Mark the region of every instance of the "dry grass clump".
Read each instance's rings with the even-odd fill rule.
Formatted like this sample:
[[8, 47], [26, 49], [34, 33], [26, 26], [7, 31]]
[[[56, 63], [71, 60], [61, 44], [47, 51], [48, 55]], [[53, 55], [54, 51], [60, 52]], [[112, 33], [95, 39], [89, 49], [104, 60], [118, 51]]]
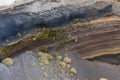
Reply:
[[2, 60], [2, 63], [8, 66], [12, 66], [13, 64], [13, 59], [11, 58], [6, 58]]

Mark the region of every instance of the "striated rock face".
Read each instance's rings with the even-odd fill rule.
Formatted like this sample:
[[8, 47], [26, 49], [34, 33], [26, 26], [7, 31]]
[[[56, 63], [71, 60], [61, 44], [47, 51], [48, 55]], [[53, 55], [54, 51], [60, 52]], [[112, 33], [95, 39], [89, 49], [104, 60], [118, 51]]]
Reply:
[[[94, 3], [94, 4], [82, 7], [81, 5], [77, 4], [69, 4], [61, 5], [57, 7], [49, 8], [51, 9], [47, 10], [43, 8], [43, 10], [36, 9], [35, 7], [34, 6], [35, 2], [30, 2], [32, 3], [25, 5], [28, 7], [20, 6], [16, 7], [12, 10], [9, 9], [4, 11], [1, 11], [0, 22], [0, 29], [1, 33], [0, 38], [1, 41], [5, 41], [7, 39], [11, 39], [9, 40], [15, 39], [15, 36], [19, 33], [23, 34], [23, 35], [34, 28], [35, 26], [46, 27], [59, 27], [64, 25], [72, 21], [73, 19], [78, 18], [81, 20], [88, 20], [97, 18], [102, 17], [104, 16], [113, 14], [112, 4], [106, 3], [107, 2]], [[32, 8], [35, 8], [35, 10], [37, 10], [37, 12], [32, 10]], [[97, 4], [102, 4], [101, 7]], [[46, 5], [47, 7], [47, 2]], [[99, 7], [96, 6], [98, 5]]]
[[[21, 46], [22, 43], [12, 49], [11, 47], [11, 52], [7, 53], [8, 54], [4, 53], [1, 52], [0, 54], [7, 55], [14, 55], [18, 53], [21, 53], [21, 54], [17, 56], [13, 56], [14, 60], [14, 65], [10, 67], [6, 67], [5, 65], [1, 64], [0, 63], [1, 73], [0, 78], [3, 80], [8, 80], [8, 78], [12, 79], [13, 80], [19, 79], [26, 80], [30, 80], [28, 79], [34, 80], [43, 79], [41, 67], [38, 62], [38, 58], [35, 53], [31, 53], [34, 55], [29, 55], [25, 53], [22, 53], [23, 52], [27, 50], [40, 50], [41, 46], [45, 45], [47, 48], [48, 46], [48, 52], [53, 53], [55, 53], [52, 51], [58, 52], [62, 55], [64, 56], [67, 53], [67, 55], [71, 58], [72, 62], [71, 66], [75, 67], [76, 68], [78, 73], [75, 76], [71, 77], [70, 80], [78, 79], [85, 80], [87, 79], [92, 80], [99, 80], [102, 76], [102, 78], [106, 78], [112, 80], [119, 80], [120, 76], [119, 71], [120, 73], [120, 66], [111, 65], [106, 63], [95, 62], [91, 62], [81, 59], [81, 57], [84, 58], [92, 58], [98, 56], [110, 54], [115, 54], [119, 52], [119, 28], [120, 18], [117, 16], [111, 16], [113, 17], [108, 17], [95, 20], [92, 20], [88, 22], [79, 22], [75, 24], [69, 25], [63, 29], [67, 29], [66, 30], [64, 34], [64, 39], [60, 40], [50, 41], [52, 40], [38, 41], [36, 40], [31, 43], [31, 41], [28, 43], [24, 44]], [[46, 67], [46, 72], [50, 75], [48, 76], [50, 77], [45, 80], [56, 79], [53, 74], [59, 74], [59, 68], [57, 67], [53, 64], [53, 66], [51, 67]], [[57, 75], [57, 79], [69, 79], [67, 76], [63, 76], [61, 77]], [[70, 33], [72, 37], [70, 37], [71, 40], [66, 41], [62, 42], [61, 41], [68, 39], [70, 39], [65, 36], [68, 36]], [[33, 67], [30, 66], [31, 62], [35, 62], [33, 63], [37, 64]], [[69, 51], [69, 48], [71, 52], [65, 52], [68, 48], [68, 50]], [[32, 39], [31, 37], [27, 39], [29, 40]], [[90, 27], [85, 27], [85, 25], [89, 26]], [[4, 77], [5, 74], [8, 77]], [[18, 49], [22, 48], [21, 51]], [[45, 51], [47, 49], [44, 47]], [[61, 74], [59, 75], [63, 75], [65, 74]], [[55, 45], [57, 44], [58, 46]]]
[[[120, 17], [118, 16], [111, 16], [114, 15], [120, 15], [120, 9], [119, 11], [120, 4], [119, 2], [115, 2], [112, 0], [105, 0], [101, 1], [95, 0], [63, 0], [59, 1], [53, 0], [48, 1], [46, 0], [34, 0], [36, 1], [32, 1], [24, 3], [25, 5], [22, 3], [18, 5], [19, 4], [13, 4], [17, 7], [13, 7], [13, 5], [9, 6], [10, 8], [7, 7], [1, 8], [0, 13], [0, 60], [4, 58], [12, 56], [14, 60], [14, 62], [13, 66], [8, 67], [1, 63], [0, 64], [0, 80], [38, 80], [42, 79], [43, 80], [42, 71], [43, 70], [39, 69], [43, 67], [38, 64], [38, 58], [35, 54], [33, 55], [29, 55], [25, 53], [23, 53], [27, 50], [42, 51], [40, 50], [47, 51], [48, 49], [48, 52], [52, 53], [55, 51], [60, 52], [61, 56], [67, 53], [69, 57], [71, 57], [72, 61], [71, 65], [75, 67], [76, 68], [78, 73], [74, 76], [70, 78], [66, 77], [65, 74], [60, 74], [61, 76], [56, 75], [58, 79], [57, 79], [55, 74], [59, 74], [59, 69], [59, 68], [54, 65], [51, 67], [46, 67], [47, 71], [46, 72], [51, 76], [44, 80], [51, 80], [55, 79], [56, 80], [73, 80], [77, 79], [84, 80], [99, 80], [102, 76], [102, 78], [106, 78], [109, 80], [119, 80], [120, 78], [120, 66], [111, 65], [106, 63], [94, 62], [90, 62], [82, 59], [82, 58], [87, 59], [92, 59], [92, 58], [110, 54], [117, 54], [120, 52], [119, 48], [120, 48], [119, 42], [120, 38], [119, 36], [120, 32]], [[59, 34], [52, 33], [52, 37], [47, 36], [47, 40], [46, 38], [46, 34], [39, 39], [36, 33], [33, 29], [36, 28], [40, 28], [42, 27], [51, 28], [56, 28], [56, 29], [52, 31], [55, 32], [58, 27], [59, 28], [65, 30], [64, 32], [60, 32]], [[35, 62], [31, 64], [33, 65], [37, 64], [33, 67], [30, 66], [31, 62]], [[60, 38], [56, 39], [56, 34], [57, 34], [57, 37], [60, 36]], [[71, 52], [65, 52], [66, 50]], [[21, 36], [26, 36], [22, 38], [21, 37]], [[50, 33], [48, 29], [46, 30]], [[35, 36], [37, 36], [37, 40], [36, 38]], [[94, 19], [96, 20], [91, 20]], [[44, 28], [43, 29], [45, 32]]]

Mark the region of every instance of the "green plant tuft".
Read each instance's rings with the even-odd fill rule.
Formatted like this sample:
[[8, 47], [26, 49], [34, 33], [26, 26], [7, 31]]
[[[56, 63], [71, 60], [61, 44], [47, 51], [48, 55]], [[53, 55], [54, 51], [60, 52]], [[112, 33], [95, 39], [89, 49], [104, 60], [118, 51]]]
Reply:
[[41, 49], [41, 51], [46, 52], [48, 51], [48, 47], [44, 46], [42, 46]]

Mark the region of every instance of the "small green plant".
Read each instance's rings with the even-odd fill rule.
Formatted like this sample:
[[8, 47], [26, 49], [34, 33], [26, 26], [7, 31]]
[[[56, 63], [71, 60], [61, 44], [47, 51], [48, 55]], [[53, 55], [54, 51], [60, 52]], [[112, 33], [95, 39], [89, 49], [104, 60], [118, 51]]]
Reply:
[[70, 41], [67, 39], [63, 39], [65, 40], [61, 40], [59, 43], [59, 45], [62, 45]]
[[74, 47], [70, 46], [67, 46], [63, 49], [66, 51], [70, 50]]
[[67, 38], [69, 39], [64, 39], [60, 41], [57, 45], [58, 46], [63, 45], [71, 41], [74, 41], [76, 39], [72, 38]]
[[44, 46], [42, 46], [41, 49], [43, 52], [47, 52], [48, 51], [48, 47]]
[[41, 38], [46, 39], [50, 37], [48, 33], [46, 33], [41, 36], [43, 37]]
[[87, 25], [81, 25], [83, 26], [78, 26], [79, 28], [88, 29], [91, 27]]
[[8, 66], [12, 66], [13, 64], [14, 63], [12, 58], [6, 58], [2, 60], [2, 63]]
[[44, 33], [40, 34], [42, 33], [40, 33], [36, 35], [36, 39], [42, 39], [42, 40], [46, 39], [50, 39], [50, 38], [55, 40], [56, 39], [60, 38], [63, 33], [64, 30], [60, 29], [57, 30], [46, 28], [44, 29]]
[[44, 78], [48, 78], [48, 74], [45, 72], [44, 71], [42, 75]]
[[57, 52], [53, 54], [56, 58], [59, 54]]

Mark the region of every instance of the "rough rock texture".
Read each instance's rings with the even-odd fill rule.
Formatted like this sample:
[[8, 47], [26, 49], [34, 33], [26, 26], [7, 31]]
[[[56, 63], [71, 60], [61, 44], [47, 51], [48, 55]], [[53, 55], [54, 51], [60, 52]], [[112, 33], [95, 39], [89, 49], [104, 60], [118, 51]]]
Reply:
[[102, 1], [96, 2], [98, 1], [86, 0], [82, 0], [71, 1], [63, 0], [59, 2], [51, 1], [46, 1], [42, 0], [44, 1], [30, 1], [28, 4], [27, 2], [24, 6], [23, 4], [16, 7], [4, 9], [0, 11], [0, 33], [1, 31], [0, 38], [0, 44], [3, 45], [3, 42], [7, 39], [11, 40], [9, 41], [14, 41], [16, 37], [17, 34], [20, 33], [23, 35], [30, 31], [31, 30], [37, 25], [38, 25], [41, 27], [58, 27], [63, 26], [68, 23], [72, 21], [74, 19], [78, 18], [82, 20], [88, 20], [97, 18], [109, 15], [115, 14], [119, 15], [120, 12], [119, 7], [119, 2], [107, 1], [106, 2]]
[[[101, 1], [96, 3], [95, 4], [96, 0], [92, 2], [92, 0], [81, 0], [83, 1], [77, 0], [69, 0], [65, 0], [60, 3], [56, 2], [35, 1], [28, 3], [25, 6], [21, 5], [17, 7], [11, 7], [11, 9], [6, 8], [1, 8], [0, 15], [0, 33], [1, 31], [0, 38], [0, 42], [2, 46], [3, 44], [2, 40], [3, 41], [7, 40], [8, 38], [11, 42], [15, 40], [16, 38], [17, 33], [22, 33], [20, 34], [24, 35], [28, 32], [33, 29], [35, 25], [38, 25], [42, 27], [60, 27], [70, 22], [74, 19], [78, 18], [81, 20], [87, 20], [94, 19], [102, 17], [109, 15], [117, 14], [118, 15], [120, 14], [119, 3], [120, 2], [114, 2], [111, 0], [110, 1], [106, 0], [104, 0], [108, 2], [105, 2]], [[14, 65], [10, 67], [5, 66], [4, 64], [0, 63], [0, 80], [36, 80], [43, 79], [41, 73], [40, 67], [36, 56], [34, 56], [28, 55], [24, 53], [20, 55], [14, 57]], [[80, 58], [80, 54], [76, 54], [71, 52], [69, 55], [72, 59], [74, 63], [71, 65], [75, 66], [78, 72], [79, 73], [74, 76], [73, 76], [73, 80], [75, 79], [86, 80], [99, 80], [100, 77], [104, 77], [109, 79], [110, 80], [120, 80], [120, 66], [115, 66], [104, 63], [94, 62], [93, 63], [88, 61], [83, 60]], [[54, 78], [56, 80], [54, 76], [50, 74], [57, 74], [60, 72], [54, 72], [54, 69], [58, 69], [58, 68], [54, 66], [52, 67], [48, 70], [48, 71], [49, 75], [53, 76], [52, 78]], [[35, 67], [31, 67], [30, 65], [31, 61], [33, 61], [37, 64]], [[59, 78], [58, 80], [65, 80], [66, 79], [64, 78], [69, 79], [64, 76], [63, 75], [62, 79]], [[48, 80], [52, 79], [50, 78], [46, 79]], [[53, 71], [49, 71], [50, 70], [52, 70], [53, 68]], [[37, 3], [40, 2], [40, 4]], [[71, 80], [72, 80], [72, 78], [70, 79]]]
[[[25, 54], [25, 53], [18, 56], [14, 58], [14, 65], [10, 67], [5, 66], [4, 64], [0, 64], [0, 79], [3, 80], [10, 80], [8, 79], [15, 80], [73, 80], [77, 79], [82, 80], [99, 80], [99, 78], [106, 78], [110, 80], [119, 80], [120, 78], [120, 73], [119, 75], [120, 69], [120, 67], [110, 65], [105, 63], [95, 62], [89, 62], [81, 59], [79, 54], [74, 53], [70, 52], [71, 53], [67, 52], [65, 53], [69, 55], [68, 56], [72, 59], [72, 63], [71, 66], [76, 68], [76, 69], [78, 73], [73, 76], [74, 77], [69, 78], [65, 76], [67, 74], [61, 73], [60, 72], [59, 67], [57, 67], [53, 62], [52, 64], [54, 65], [50, 66], [46, 66], [45, 69], [48, 75], [48, 78], [44, 78], [42, 75], [42, 72], [41, 67], [43, 66], [40, 66], [38, 60], [36, 59], [38, 59], [35, 55], [33, 56], [34, 55]], [[36, 65], [34, 66], [30, 66], [31, 62], [35, 62]], [[64, 53], [60, 53], [60, 55], [63, 55], [64, 57], [65, 51]], [[56, 74], [60, 74], [59, 76]]]

